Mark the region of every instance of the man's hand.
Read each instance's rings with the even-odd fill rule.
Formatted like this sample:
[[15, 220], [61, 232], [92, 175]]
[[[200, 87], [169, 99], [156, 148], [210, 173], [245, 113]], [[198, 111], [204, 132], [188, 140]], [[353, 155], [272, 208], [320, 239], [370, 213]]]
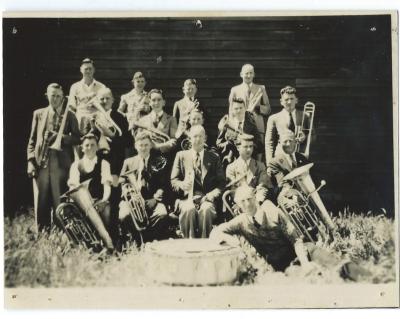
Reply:
[[303, 143], [305, 141], [306, 137], [305, 133], [303, 131], [299, 131], [301, 132], [298, 132], [296, 139], [299, 143]]
[[102, 199], [97, 201], [94, 204], [94, 206], [98, 212], [103, 211], [105, 208], [109, 203], [109, 201], [107, 200]]
[[271, 176], [272, 178], [273, 174], [271, 167], [268, 167], [267, 170], [267, 174], [270, 178]]
[[256, 201], [260, 203], [264, 202], [267, 197], [267, 190], [262, 187], [260, 187], [258, 186], [256, 190]]
[[181, 181], [180, 187], [183, 191], [188, 192], [192, 190], [193, 184], [191, 180], [184, 179], [186, 180]]
[[28, 161], [27, 169], [27, 173], [29, 178], [35, 178], [37, 175], [36, 167], [35, 167], [34, 163], [33, 163], [30, 161]]
[[165, 192], [161, 189], [158, 189], [154, 195], [153, 196], [154, 199], [158, 202], [162, 202], [163, 198], [163, 193]]
[[208, 193], [204, 196], [202, 197], [201, 202], [202, 203], [206, 201], [213, 203], [211, 202], [213, 202], [215, 198], [213, 194], [210, 192]]
[[58, 133], [54, 131], [49, 131], [48, 133], [48, 137], [49, 145], [50, 145], [54, 142], [56, 138]]

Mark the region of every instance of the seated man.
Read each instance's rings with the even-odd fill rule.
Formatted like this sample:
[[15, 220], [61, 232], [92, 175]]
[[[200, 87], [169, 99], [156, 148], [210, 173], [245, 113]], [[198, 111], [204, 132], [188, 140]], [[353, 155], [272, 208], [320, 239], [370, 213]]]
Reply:
[[200, 124], [192, 127], [190, 131], [191, 149], [178, 152], [174, 162], [171, 174], [171, 182], [173, 190], [180, 193], [177, 207], [179, 215], [179, 222], [180, 228], [185, 238], [194, 238], [198, 237], [207, 238], [211, 230], [213, 222], [217, 216], [215, 207], [217, 199], [220, 195], [225, 182], [225, 176], [220, 162], [218, 156], [214, 153], [204, 149], [206, 134], [204, 129]]
[[251, 157], [254, 149], [254, 136], [242, 134], [238, 139], [238, 143], [237, 145], [239, 153], [239, 157], [232, 163], [227, 166], [226, 172], [226, 176], [228, 184], [232, 184], [231, 189], [235, 189], [241, 185], [247, 185], [256, 188], [256, 199], [259, 204], [263, 203], [267, 198], [271, 196], [270, 191], [273, 186], [266, 170], [264, 163], [256, 160]]
[[238, 98], [233, 100], [230, 115], [225, 115], [220, 121], [218, 125], [219, 134], [216, 143], [216, 145], [224, 164], [230, 164], [233, 160], [239, 156], [235, 142], [239, 134], [245, 133], [254, 136], [254, 147], [253, 158], [260, 158], [262, 149], [260, 137], [252, 114], [245, 111], [244, 101]]
[[[158, 131], [168, 136], [170, 140], [163, 142], [158, 143], [154, 143], [154, 148], [164, 154], [169, 154], [174, 148], [176, 144], [175, 136], [177, 128], [177, 124], [176, 119], [172, 116], [164, 112], [165, 101], [162, 94], [162, 91], [157, 89], [152, 89], [148, 94], [150, 101], [151, 112], [140, 119], [140, 125], [148, 128], [152, 131]], [[141, 131], [144, 129], [140, 129], [137, 131]]]
[[82, 139], [82, 144], [81, 144], [83, 155], [82, 159], [73, 162], [70, 168], [68, 184], [71, 189], [76, 187], [83, 182], [90, 179], [89, 187], [89, 191], [92, 197], [95, 201], [96, 210], [102, 219], [98, 220], [98, 216], [92, 207], [88, 210], [84, 212], [97, 230], [105, 245], [109, 249], [113, 249], [114, 247], [112, 240], [109, 234], [111, 223], [109, 199], [111, 194], [112, 174], [111, 176], [110, 165], [105, 159], [101, 160], [97, 157], [96, 153], [98, 149], [98, 144], [97, 137], [93, 134], [87, 134]]
[[233, 219], [214, 228], [209, 238], [220, 243], [226, 243], [233, 246], [238, 246], [240, 241], [232, 235], [238, 235], [243, 236], [270, 265], [277, 271], [284, 271], [297, 257], [305, 273], [312, 271], [319, 268], [317, 262], [328, 267], [337, 267], [341, 269], [341, 274], [353, 280], [358, 280], [363, 276], [368, 275], [368, 271], [355, 264], [354, 262], [345, 262], [321, 248], [312, 243], [304, 243], [302, 237], [290, 221], [287, 216], [270, 201], [265, 201], [261, 207], [257, 205], [254, 194], [254, 189], [246, 185], [242, 185], [236, 190], [235, 197], [235, 201], [244, 213], [237, 216]]
[[297, 139], [301, 146], [304, 145], [307, 137], [302, 130], [310, 127], [310, 119], [307, 113], [304, 116], [303, 128], [300, 130], [302, 123], [303, 115], [303, 111], [297, 110], [296, 107], [298, 100], [296, 96], [296, 89], [289, 86], [287, 86], [281, 89], [280, 94], [281, 95], [280, 102], [283, 108], [281, 112], [271, 115], [268, 119], [265, 137], [265, 145], [266, 159], [267, 165], [272, 159], [272, 158], [281, 152], [281, 145], [279, 144], [280, 136], [284, 131], [290, 130], [295, 134]]
[[285, 189], [285, 186], [290, 186], [282, 180], [288, 174], [294, 169], [307, 164], [311, 162], [302, 154], [298, 152], [295, 152], [296, 146], [296, 141], [295, 136], [293, 132], [289, 130], [282, 132], [280, 139], [280, 143], [282, 147], [282, 151], [278, 154], [268, 163], [267, 168], [269, 175], [274, 176], [276, 180], [280, 193], [282, 189]]
[[[151, 152], [152, 142], [149, 134], [145, 132], [141, 132], [136, 135], [135, 145], [138, 155], [125, 160], [120, 175], [120, 180], [122, 184], [128, 182], [128, 179], [122, 176], [128, 172], [132, 172], [137, 183], [135, 185], [138, 189], [145, 202], [145, 209], [150, 221], [149, 225], [143, 234], [146, 241], [157, 239], [163, 239], [167, 238], [167, 221], [168, 213], [165, 204], [163, 203], [167, 181], [166, 166], [156, 167], [156, 163], [160, 158], [155, 154]], [[124, 224], [128, 224], [125, 220], [130, 220], [130, 206], [125, 200], [121, 200], [119, 207], [119, 218]], [[136, 233], [131, 222], [129, 232]]]

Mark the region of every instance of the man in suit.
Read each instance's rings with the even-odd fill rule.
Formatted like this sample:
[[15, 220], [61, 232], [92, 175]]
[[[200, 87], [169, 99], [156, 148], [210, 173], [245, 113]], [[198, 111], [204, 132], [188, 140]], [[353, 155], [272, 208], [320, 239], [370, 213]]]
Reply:
[[204, 144], [206, 137], [205, 129], [199, 125], [191, 127], [190, 134], [192, 149], [178, 152], [174, 162], [171, 174], [171, 183], [174, 190], [181, 193], [180, 200], [178, 201], [179, 219], [180, 228], [185, 238], [194, 238], [198, 237], [207, 238], [211, 230], [213, 222], [217, 216], [215, 205], [217, 200], [220, 195], [225, 183], [225, 176], [220, 162], [218, 156], [214, 153], [204, 149]]
[[230, 111], [235, 98], [239, 98], [243, 100], [245, 104], [245, 109], [253, 114], [256, 125], [259, 133], [261, 137], [261, 144], [264, 140], [266, 118], [271, 111], [271, 109], [268, 96], [264, 85], [255, 84], [253, 82], [255, 75], [254, 68], [251, 64], [246, 64], [242, 66], [240, 74], [243, 82], [241, 84], [234, 87], [231, 90], [229, 98]]
[[[118, 233], [117, 229], [118, 225], [118, 206], [120, 198], [119, 177], [124, 159], [125, 159], [125, 148], [131, 144], [131, 137], [128, 131], [128, 123], [126, 118], [120, 113], [112, 107], [114, 100], [112, 92], [109, 88], [104, 88], [98, 91], [96, 101], [95, 103], [98, 103], [98, 107], [104, 110], [107, 115], [116, 125], [111, 125], [100, 120], [96, 122], [94, 132], [101, 135], [107, 139], [108, 148], [103, 147], [103, 149], [99, 151], [100, 158], [106, 159], [110, 164], [111, 175], [113, 180], [112, 183], [112, 189], [110, 199], [111, 210], [110, 221], [110, 233], [114, 240], [116, 240]], [[95, 115], [95, 116], [104, 117], [101, 113]]]
[[[296, 134], [296, 138], [301, 145], [306, 139], [306, 135], [302, 132], [298, 132], [300, 127], [301, 127], [303, 115], [303, 111], [297, 110], [296, 105], [298, 101], [295, 88], [288, 86], [281, 89], [280, 94], [281, 95], [280, 102], [283, 108], [281, 112], [271, 115], [268, 120], [265, 138], [265, 148], [267, 164], [281, 151], [281, 147], [278, 143], [282, 132], [289, 130]], [[304, 126], [309, 128], [309, 117], [306, 113], [305, 118]]]
[[263, 203], [270, 195], [270, 191], [273, 187], [271, 180], [267, 173], [265, 164], [252, 158], [252, 155], [254, 147], [254, 137], [250, 135], [241, 135], [239, 138], [238, 145], [239, 157], [232, 163], [227, 166], [226, 173], [227, 182], [232, 184], [231, 189], [235, 189], [239, 186], [244, 184], [252, 187], [256, 189], [256, 198], [259, 203]]
[[80, 71], [82, 75], [82, 79], [71, 86], [69, 95], [68, 104], [71, 108], [76, 114], [81, 135], [84, 135], [88, 133], [90, 129], [90, 119], [96, 111], [92, 106], [90, 102], [96, 95], [99, 90], [105, 87], [104, 84], [94, 79], [95, 68], [93, 60], [86, 58], [81, 62]]
[[225, 115], [220, 121], [218, 125], [219, 132], [216, 143], [217, 148], [223, 160], [223, 164], [227, 163], [225, 166], [230, 163], [239, 156], [235, 142], [238, 135], [243, 133], [254, 136], [254, 143], [253, 158], [260, 158], [262, 148], [260, 136], [252, 113], [246, 111], [245, 108], [244, 101], [239, 98], [235, 98], [232, 103], [231, 111], [230, 115]]
[[298, 152], [295, 152], [296, 146], [296, 141], [294, 133], [290, 130], [285, 130], [287, 131], [282, 132], [280, 138], [280, 142], [282, 146], [282, 152], [276, 155], [268, 164], [268, 170], [272, 176], [274, 176], [278, 185], [279, 191], [280, 189], [280, 194], [284, 194], [287, 189], [288, 184], [282, 179], [294, 169], [298, 167], [306, 165], [310, 162], [304, 155]]
[[164, 112], [165, 101], [162, 94], [162, 91], [158, 89], [152, 89], [148, 94], [150, 101], [150, 106], [152, 110], [149, 114], [140, 119], [140, 124], [147, 127], [151, 129], [155, 129], [169, 136], [170, 140], [165, 142], [159, 143], [154, 143], [154, 148], [164, 154], [167, 154], [175, 148], [176, 142], [175, 136], [177, 128], [177, 124], [176, 119], [172, 116]]
[[[158, 240], [167, 238], [167, 220], [168, 214], [166, 206], [164, 202], [165, 198], [166, 186], [168, 182], [168, 175], [166, 170], [166, 166], [162, 167], [154, 168], [159, 157], [155, 153], [151, 151], [153, 143], [148, 132], [139, 132], [136, 137], [135, 144], [138, 154], [125, 160], [121, 172], [120, 176], [122, 176], [128, 172], [132, 172], [137, 182], [137, 186], [140, 190], [141, 195], [145, 201], [145, 208], [150, 220], [150, 226], [144, 231], [145, 241], [156, 239]], [[130, 209], [128, 203], [123, 200], [119, 206], [119, 217], [121, 221], [129, 219]], [[127, 182], [124, 177], [119, 177], [122, 183]]]
[[62, 117], [66, 115], [62, 107], [64, 97], [62, 87], [55, 83], [48, 85], [46, 95], [49, 102], [49, 106], [34, 111], [30, 136], [27, 148], [27, 155], [28, 165], [27, 170], [28, 176], [33, 178], [34, 204], [36, 223], [38, 230], [51, 226], [51, 209], [55, 210], [60, 203], [60, 195], [64, 193], [67, 189], [67, 185], [68, 171], [73, 160], [73, 146], [79, 144], [80, 135], [77, 120], [74, 114], [70, 110], [66, 114], [67, 118], [62, 136], [61, 143], [62, 151], [48, 149], [48, 153], [47, 160], [42, 160], [42, 155], [47, 147], [51, 146], [55, 140], [60, 129]]

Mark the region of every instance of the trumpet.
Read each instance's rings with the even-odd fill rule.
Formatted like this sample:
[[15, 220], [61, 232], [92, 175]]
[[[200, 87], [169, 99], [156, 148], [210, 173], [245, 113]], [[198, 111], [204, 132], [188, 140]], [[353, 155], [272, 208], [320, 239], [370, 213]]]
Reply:
[[166, 134], [154, 128], [148, 127], [144, 125], [137, 123], [139, 122], [134, 122], [132, 126], [132, 128], [135, 127], [148, 131], [150, 133], [151, 141], [152, 139], [153, 143], [160, 144], [167, 142], [170, 140], [170, 137]]
[[[303, 138], [301, 137], [307, 135], [306, 145], [303, 153], [305, 157], [309, 157], [310, 148], [313, 125], [315, 109], [315, 104], [311, 102], [306, 102], [304, 106], [302, 119], [301, 126], [297, 127], [296, 138], [297, 141], [296, 150], [298, 153], [300, 149], [300, 140]], [[310, 118], [309, 124], [309, 128], [305, 128], [305, 120], [307, 116]]]

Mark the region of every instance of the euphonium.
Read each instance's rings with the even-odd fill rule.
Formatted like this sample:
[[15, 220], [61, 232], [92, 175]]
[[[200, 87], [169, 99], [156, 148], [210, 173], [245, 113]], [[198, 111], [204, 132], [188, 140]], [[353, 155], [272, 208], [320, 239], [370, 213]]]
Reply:
[[[311, 102], [306, 102], [304, 106], [302, 119], [301, 126], [298, 127], [296, 131], [296, 138], [298, 141], [301, 135], [306, 135], [307, 139], [305, 145], [304, 152], [302, 152], [307, 159], [309, 156], [313, 126], [314, 117], [315, 109], [315, 104]], [[309, 117], [309, 127], [305, 127], [305, 121], [306, 117]], [[299, 140], [296, 147], [296, 152], [300, 152], [300, 145]]]
[[142, 195], [139, 183], [134, 171], [130, 171], [120, 176], [127, 179], [127, 182], [122, 184], [122, 196], [127, 204], [129, 205], [129, 209], [131, 217], [136, 229], [140, 232], [144, 230], [148, 227], [149, 223], [149, 219], [146, 210], [145, 205], [145, 201]]
[[135, 127], [148, 131], [150, 133], [151, 141], [152, 139], [153, 143], [160, 144], [167, 142], [170, 140], [170, 137], [166, 134], [154, 128], [149, 127], [142, 125], [137, 122], [135, 122], [132, 124], [132, 128]]
[[295, 169], [284, 177], [283, 180], [291, 184], [291, 188], [283, 189], [278, 197], [278, 205], [289, 218], [298, 231], [309, 240], [313, 242], [317, 240], [318, 234], [324, 241], [331, 237], [335, 229], [335, 226], [320, 197], [318, 193], [319, 189], [323, 187], [327, 182], [321, 180], [321, 185], [316, 189], [309, 173], [310, 168], [314, 165], [311, 163]]
[[105, 227], [102, 220], [99, 215], [95, 207], [95, 202], [90, 193], [88, 188], [91, 180], [90, 179], [85, 181], [76, 187], [68, 191], [63, 195], [70, 198], [80, 207], [96, 230], [106, 247], [112, 249], [114, 248], [111, 237]]

